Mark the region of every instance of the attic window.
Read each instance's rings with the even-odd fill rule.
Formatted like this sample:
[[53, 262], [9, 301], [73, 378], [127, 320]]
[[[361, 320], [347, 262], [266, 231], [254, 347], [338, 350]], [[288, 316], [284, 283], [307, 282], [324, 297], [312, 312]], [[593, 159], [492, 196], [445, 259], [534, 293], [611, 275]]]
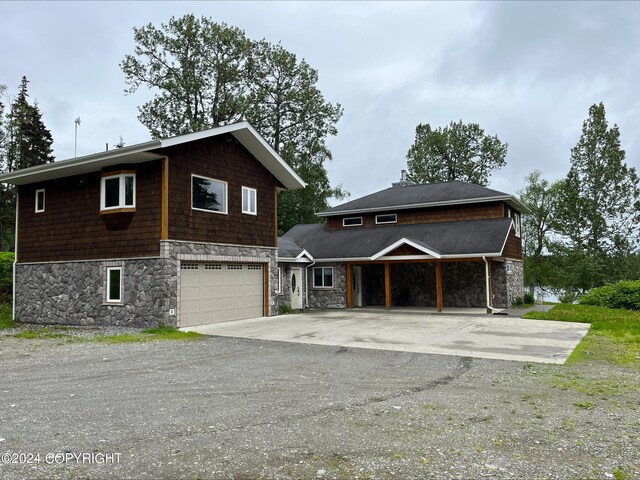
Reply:
[[119, 209], [135, 209], [135, 194], [136, 190], [135, 173], [119, 173], [119, 174], [103, 176], [101, 180], [101, 211], [105, 211]]
[[343, 218], [343, 225], [344, 227], [353, 226], [359, 226], [363, 225], [363, 218], [361, 217], [351, 217], [349, 218]]
[[393, 213], [395, 214], [386, 214], [376, 215], [375, 219], [375, 223], [378, 224], [384, 224], [397, 223], [397, 214]]
[[515, 233], [516, 237], [520, 238], [521, 236], [521, 218], [520, 214], [514, 212], [513, 217], [514, 224], [515, 228]]

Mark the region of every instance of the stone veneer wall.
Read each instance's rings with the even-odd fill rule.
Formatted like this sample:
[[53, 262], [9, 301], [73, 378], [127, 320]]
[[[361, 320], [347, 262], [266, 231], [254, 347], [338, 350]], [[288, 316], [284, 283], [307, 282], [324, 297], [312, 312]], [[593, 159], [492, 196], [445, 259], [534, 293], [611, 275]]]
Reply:
[[[23, 264], [16, 264], [16, 318], [23, 322], [47, 324], [88, 325], [117, 325], [143, 327], [161, 325], [178, 325], [180, 285], [179, 261], [258, 262], [268, 264], [270, 279], [270, 315], [276, 314], [275, 289], [277, 278], [276, 249], [270, 248], [196, 243], [173, 241], [161, 241], [160, 257], [150, 258]], [[123, 266], [123, 300], [121, 304], [106, 303], [106, 268]]]
[[[27, 264], [16, 264], [16, 318], [22, 322], [46, 324], [144, 326], [175, 325], [175, 317], [169, 316], [169, 308], [176, 308], [171, 276], [175, 276], [170, 260], [158, 258]], [[121, 304], [106, 303], [106, 267], [123, 267], [123, 288]]]
[[[505, 262], [494, 262], [492, 270], [492, 289], [494, 294], [493, 305], [496, 308], [510, 308], [514, 303], [517, 297], [523, 298], [524, 292], [524, 275], [523, 262], [515, 260], [509, 260]], [[507, 265], [512, 264], [512, 273], [507, 273]]]
[[[314, 309], [337, 309], [346, 308], [347, 304], [346, 293], [346, 265], [343, 263], [318, 263], [309, 269], [309, 277], [307, 280], [307, 286], [309, 294], [309, 303], [308, 307]], [[313, 288], [313, 267], [333, 267], [334, 284], [334, 288]]]

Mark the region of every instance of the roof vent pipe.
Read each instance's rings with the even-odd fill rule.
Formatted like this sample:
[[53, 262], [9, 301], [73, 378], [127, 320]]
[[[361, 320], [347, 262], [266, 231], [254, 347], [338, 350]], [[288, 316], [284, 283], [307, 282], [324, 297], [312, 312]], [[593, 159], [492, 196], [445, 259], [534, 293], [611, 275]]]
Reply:
[[412, 182], [407, 179], [407, 175], [406, 170], [402, 169], [401, 172], [401, 177], [399, 182], [396, 182], [392, 183], [392, 188], [403, 187], [413, 185], [413, 182]]

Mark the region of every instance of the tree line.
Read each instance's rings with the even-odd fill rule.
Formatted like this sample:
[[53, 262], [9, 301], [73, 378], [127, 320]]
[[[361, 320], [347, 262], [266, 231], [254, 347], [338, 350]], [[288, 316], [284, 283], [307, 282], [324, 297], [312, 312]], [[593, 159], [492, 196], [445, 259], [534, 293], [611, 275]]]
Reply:
[[[14, 99], [7, 102], [9, 107], [5, 113], [6, 85], [0, 85], [0, 170], [5, 173], [54, 161], [54, 157], [52, 148], [53, 140], [51, 133], [46, 127], [42, 119], [42, 114], [37, 101], [30, 102], [28, 91], [28, 80], [23, 75], [17, 94]], [[15, 210], [16, 200], [15, 187], [0, 183], [0, 251], [13, 251], [15, 235]]]
[[[526, 177], [526, 187], [518, 194], [531, 211], [525, 213], [523, 225], [525, 268], [525, 285], [532, 287], [547, 287], [570, 300], [590, 289], [620, 280], [640, 278], [640, 256], [638, 251], [640, 231], [640, 189], [637, 172], [625, 163], [625, 151], [621, 148], [619, 127], [608, 125], [604, 103], [591, 105], [577, 144], [570, 152], [569, 170], [566, 177], [556, 182], [545, 180], [540, 170], [535, 170]], [[487, 135], [478, 124], [463, 124], [461, 120], [442, 128], [433, 129], [429, 124], [421, 124], [416, 127], [415, 141], [407, 153], [408, 178], [417, 183], [425, 183], [460, 180], [486, 186], [493, 171], [505, 165], [508, 145], [494, 136]]]

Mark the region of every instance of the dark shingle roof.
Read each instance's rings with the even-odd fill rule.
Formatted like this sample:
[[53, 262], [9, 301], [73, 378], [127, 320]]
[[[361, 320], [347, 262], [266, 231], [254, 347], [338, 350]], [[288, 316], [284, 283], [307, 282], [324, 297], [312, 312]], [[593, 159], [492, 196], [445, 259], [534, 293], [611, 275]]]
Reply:
[[319, 213], [318, 216], [329, 216], [370, 211], [384, 211], [431, 206], [467, 203], [476, 203], [484, 201], [501, 200], [505, 201], [519, 211], [525, 211], [524, 207], [514, 196], [498, 191], [477, 185], [460, 181], [446, 182], [398, 187], [385, 189], [340, 205]]
[[303, 250], [300, 246], [296, 244], [294, 240], [290, 237], [280, 237], [278, 240], [278, 258], [296, 258]]
[[292, 241], [307, 252], [317, 260], [333, 258], [369, 258], [398, 241], [405, 238], [441, 255], [479, 256], [483, 254], [497, 254], [501, 253], [511, 226], [511, 219], [507, 218], [410, 225], [398, 225], [364, 228], [354, 228], [334, 230], [327, 230], [325, 224], [306, 224], [298, 225], [291, 229], [281, 240]]

